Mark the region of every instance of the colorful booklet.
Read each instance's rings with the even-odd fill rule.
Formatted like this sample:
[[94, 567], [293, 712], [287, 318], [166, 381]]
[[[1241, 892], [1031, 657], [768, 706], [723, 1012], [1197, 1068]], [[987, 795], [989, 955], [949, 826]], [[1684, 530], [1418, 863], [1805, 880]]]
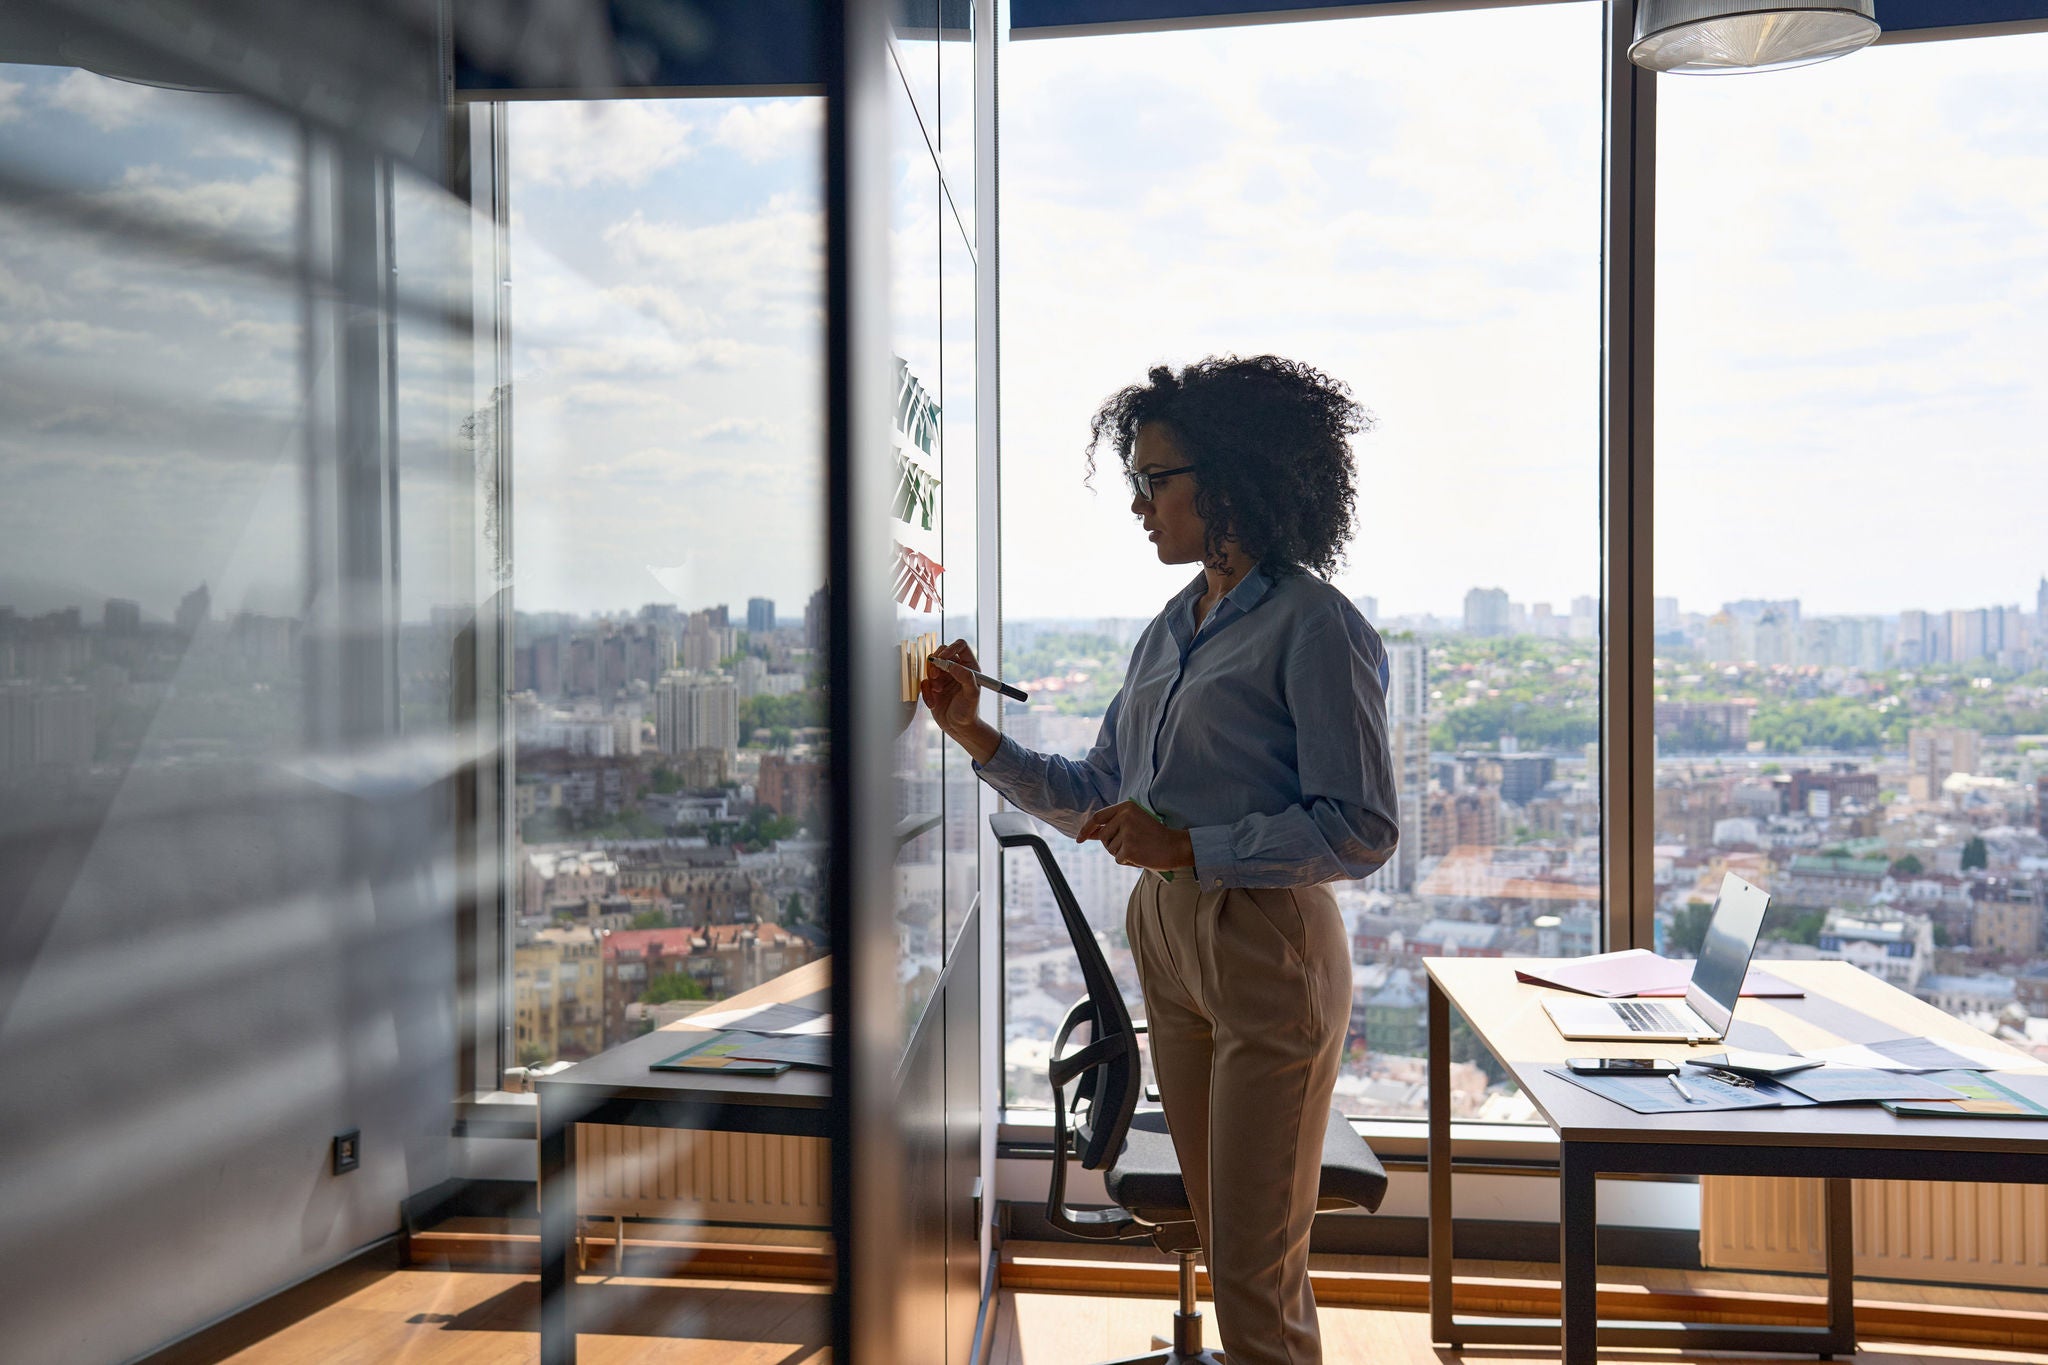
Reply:
[[2048, 1119], [2048, 1108], [1978, 1072], [1955, 1070], [1922, 1075], [1919, 1079], [1935, 1082], [1958, 1093], [1962, 1098], [1952, 1101], [1885, 1101], [1882, 1106], [1894, 1115], [1911, 1117]]
[[714, 1034], [704, 1040], [651, 1065], [650, 1069], [669, 1071], [714, 1071], [731, 1075], [772, 1076], [788, 1070], [790, 1063], [745, 1058], [733, 1055], [757, 1040], [743, 1035]]

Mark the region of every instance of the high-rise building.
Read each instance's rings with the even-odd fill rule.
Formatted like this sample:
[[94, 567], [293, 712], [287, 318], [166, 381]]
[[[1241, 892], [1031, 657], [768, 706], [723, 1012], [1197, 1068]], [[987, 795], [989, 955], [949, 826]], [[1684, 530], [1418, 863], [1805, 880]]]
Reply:
[[775, 604], [772, 599], [756, 597], [749, 599], [747, 606], [747, 629], [751, 635], [762, 635], [774, 631], [776, 623]]
[[1572, 598], [1569, 631], [1569, 638], [1576, 640], [1593, 640], [1598, 638], [1600, 620], [1598, 599], [1591, 596], [1580, 596]]
[[206, 583], [201, 583], [198, 587], [183, 596], [175, 614], [175, 622], [179, 631], [189, 635], [210, 619], [210, 593]]
[[1948, 614], [1949, 663], [1969, 663], [1987, 658], [1989, 641], [1988, 621], [1989, 613], [1984, 609], [1951, 610]]
[[716, 669], [737, 650], [736, 632], [724, 619], [725, 609], [721, 607], [691, 614], [688, 627], [679, 644], [679, 665], [686, 672], [702, 672]]
[[768, 669], [766, 661], [753, 655], [747, 655], [738, 660], [735, 672], [735, 681], [739, 698], [744, 700], [765, 692]]
[[131, 635], [139, 633], [141, 625], [140, 605], [132, 600], [110, 598], [106, 600], [103, 611], [103, 628], [109, 636]]
[[1555, 757], [1548, 754], [1503, 753], [1498, 760], [1502, 771], [1501, 799], [1517, 805], [1525, 805], [1534, 798], [1553, 780], [1555, 773]]
[[1980, 736], [1977, 731], [1959, 727], [1914, 727], [1909, 730], [1908, 745], [1913, 795], [1919, 799], [1937, 799], [1947, 778], [1954, 773], [1974, 773], [1978, 766]]
[[1370, 889], [1412, 892], [1417, 879], [1417, 865], [1427, 846], [1428, 797], [1430, 780], [1428, 650], [1425, 644], [1403, 641], [1386, 645], [1389, 674], [1387, 701], [1391, 755], [1394, 765], [1400, 837], [1394, 856], [1366, 882]]
[[683, 671], [665, 675], [656, 690], [656, 718], [657, 746], [663, 753], [677, 754], [709, 749], [730, 753], [738, 747], [737, 686], [726, 674]]
[[1376, 596], [1367, 595], [1351, 599], [1353, 605], [1369, 623], [1377, 623], [1379, 615], [1379, 604]]
[[828, 587], [822, 586], [813, 593], [806, 606], [804, 615], [805, 645], [815, 653], [820, 653], [825, 649], [829, 604]]
[[2037, 831], [2043, 838], [2048, 838], [2048, 774], [2043, 774], [2036, 779], [2036, 817]]
[[1922, 610], [1908, 609], [1899, 614], [1899, 629], [1895, 652], [1896, 661], [1901, 668], [1919, 667], [1933, 661], [1930, 655], [1930, 619], [1928, 613]]
[[1502, 636], [1508, 633], [1510, 609], [1509, 596], [1503, 588], [1485, 589], [1476, 587], [1469, 590], [1464, 599], [1464, 630], [1467, 635], [1486, 637]]

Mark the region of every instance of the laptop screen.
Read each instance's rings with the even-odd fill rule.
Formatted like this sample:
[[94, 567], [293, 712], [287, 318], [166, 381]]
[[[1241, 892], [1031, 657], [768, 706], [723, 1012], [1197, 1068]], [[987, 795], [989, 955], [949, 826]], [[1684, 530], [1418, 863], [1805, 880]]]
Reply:
[[1769, 906], [1769, 895], [1730, 872], [1725, 875], [1687, 994], [1688, 1005], [1725, 1037], [1760, 930]]

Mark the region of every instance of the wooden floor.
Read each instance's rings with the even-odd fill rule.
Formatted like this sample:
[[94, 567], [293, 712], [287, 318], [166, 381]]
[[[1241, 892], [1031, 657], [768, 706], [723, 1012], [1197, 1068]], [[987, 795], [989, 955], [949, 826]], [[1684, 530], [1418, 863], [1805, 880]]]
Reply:
[[[508, 1365], [538, 1361], [537, 1278], [531, 1274], [409, 1268], [377, 1274], [335, 1301], [222, 1359], [247, 1365]], [[579, 1279], [580, 1359], [590, 1365], [822, 1365], [829, 1360], [829, 1288], [764, 1280], [662, 1279], [589, 1275]], [[1170, 1329], [1171, 1298], [1005, 1289], [998, 1304], [993, 1365], [1085, 1365], [1148, 1351], [1153, 1333]], [[1432, 1345], [1424, 1313], [1325, 1304], [1320, 1311], [1327, 1365], [1556, 1365], [1557, 1349], [1489, 1347], [1452, 1351]], [[1936, 1362], [2041, 1362], [2042, 1352], [1868, 1341], [1853, 1359], [1868, 1365], [1932, 1365]], [[1818, 1284], [1779, 1276], [1702, 1276], [1700, 1272], [1606, 1270], [1602, 1286], [1634, 1284], [1646, 1288], [1750, 1288], [1792, 1293]], [[1872, 1284], [1872, 1294], [1998, 1311], [2035, 1311], [2048, 1296], [2008, 1291]], [[1683, 1365], [1695, 1361], [1813, 1361], [1813, 1356], [1736, 1355], [1611, 1349], [1601, 1353], [1602, 1365]], [[1391, 1274], [1413, 1271], [1418, 1262], [1318, 1256], [1318, 1270]], [[1460, 1262], [1460, 1274], [1542, 1278], [1555, 1268]], [[1011, 1254], [1032, 1255], [1031, 1244], [1016, 1243]], [[1218, 1346], [1210, 1316], [1209, 1345]]]
[[[1005, 1291], [998, 1315], [996, 1345], [989, 1365], [1082, 1365], [1137, 1355], [1152, 1348], [1152, 1333], [1170, 1331], [1171, 1302]], [[1426, 1313], [1323, 1307], [1319, 1313], [1326, 1365], [1558, 1365], [1558, 1349], [1494, 1347], [1452, 1350], [1432, 1345]], [[2038, 1365], [2038, 1353], [1997, 1352], [1980, 1348], [1868, 1343], [1855, 1356], [1837, 1358], [1873, 1365], [1952, 1365], [1956, 1362], [2022, 1362]], [[1767, 1362], [1780, 1359], [1812, 1365], [1816, 1357], [1610, 1349], [1601, 1351], [1601, 1365], [1687, 1365], [1694, 1361]], [[1211, 1319], [1205, 1344], [1218, 1347]]]
[[[237, 1365], [519, 1365], [538, 1361], [538, 1281], [533, 1275], [437, 1270], [398, 1270], [225, 1359]], [[579, 1361], [584, 1365], [822, 1365], [829, 1360], [829, 1287], [757, 1281], [653, 1280], [591, 1276], [578, 1281]]]

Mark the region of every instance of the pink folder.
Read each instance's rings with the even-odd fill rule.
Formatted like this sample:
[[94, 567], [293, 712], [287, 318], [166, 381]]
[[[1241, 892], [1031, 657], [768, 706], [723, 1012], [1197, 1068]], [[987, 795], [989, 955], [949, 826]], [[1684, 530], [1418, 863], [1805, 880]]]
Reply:
[[[1666, 959], [1645, 949], [1632, 949], [1574, 959], [1562, 959], [1534, 968], [1517, 969], [1517, 980], [1533, 984], [1551, 986], [1599, 997], [1682, 997], [1691, 979], [1694, 961]], [[1803, 990], [1763, 969], [1751, 966], [1740, 994], [1753, 997], [1803, 997]]]

